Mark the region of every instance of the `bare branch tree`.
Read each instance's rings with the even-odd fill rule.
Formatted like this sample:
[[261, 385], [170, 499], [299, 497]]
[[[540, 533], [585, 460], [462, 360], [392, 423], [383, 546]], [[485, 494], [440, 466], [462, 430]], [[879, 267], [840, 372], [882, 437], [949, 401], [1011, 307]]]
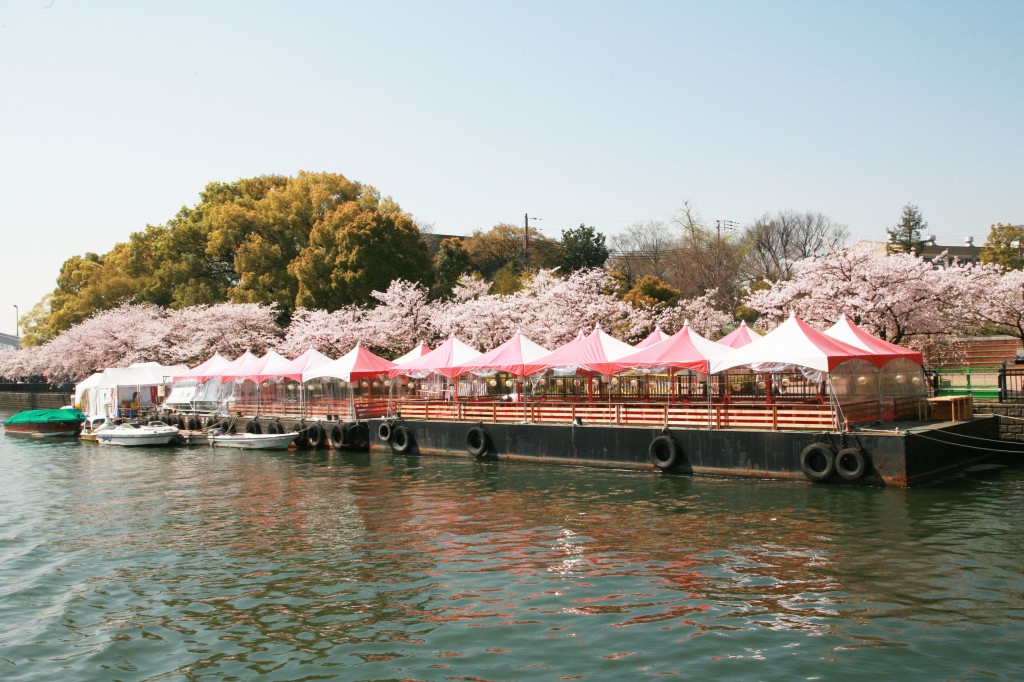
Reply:
[[793, 275], [793, 263], [802, 258], [827, 254], [842, 247], [848, 238], [847, 226], [834, 222], [823, 214], [811, 212], [781, 211], [774, 214], [765, 213], [745, 230], [744, 237], [748, 253], [744, 269], [748, 279], [774, 281], [790, 279]]
[[651, 275], [664, 279], [670, 270], [672, 257], [676, 256], [680, 246], [678, 238], [665, 222], [658, 221], [632, 224], [625, 232], [612, 238], [611, 243], [611, 268], [620, 270], [631, 286], [640, 278], [646, 275]]

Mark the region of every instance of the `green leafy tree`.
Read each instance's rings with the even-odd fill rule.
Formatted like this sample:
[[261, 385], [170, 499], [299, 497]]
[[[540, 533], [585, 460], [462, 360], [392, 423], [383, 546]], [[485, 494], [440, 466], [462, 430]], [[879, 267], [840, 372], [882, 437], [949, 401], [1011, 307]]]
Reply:
[[985, 245], [980, 254], [980, 260], [984, 263], [989, 263], [999, 265], [1007, 269], [1024, 269], [1024, 225], [1013, 225], [998, 223], [991, 226], [989, 235]]
[[434, 284], [431, 290], [431, 297], [436, 299], [450, 296], [460, 277], [475, 270], [471, 259], [461, 240], [456, 238], [450, 238], [442, 240], [433, 259], [434, 279]]
[[560, 269], [566, 275], [581, 269], [603, 267], [609, 256], [609, 251], [605, 242], [605, 235], [597, 232], [592, 227], [581, 224], [578, 228], [562, 231]]
[[[464, 245], [474, 265], [486, 278], [493, 279], [499, 270], [510, 267], [522, 273], [527, 252], [524, 228], [508, 224], [499, 224], [487, 231], [478, 230], [464, 240]], [[560, 244], [531, 230], [529, 234], [528, 259], [525, 269], [550, 268], [558, 265], [560, 258]]]
[[927, 229], [928, 224], [924, 220], [917, 206], [908, 203], [903, 208], [900, 222], [895, 227], [887, 229], [889, 240], [887, 247], [888, 253], [912, 253], [921, 254], [924, 246], [923, 232]]
[[332, 311], [350, 304], [366, 305], [373, 302], [371, 291], [385, 290], [392, 281], [399, 278], [429, 286], [433, 275], [427, 248], [411, 218], [406, 214], [390, 209], [383, 211], [361, 202], [350, 202], [334, 209], [317, 222], [309, 236], [309, 243], [299, 254], [289, 268], [291, 276], [295, 277], [298, 287], [295, 303], [296, 307], [321, 308]]
[[55, 337], [56, 333], [49, 327], [50, 313], [50, 304], [53, 294], [47, 294], [26, 313], [20, 317], [21, 333], [21, 347], [28, 347], [40, 346]]
[[338, 174], [300, 172], [297, 177], [288, 179], [283, 187], [273, 187], [250, 206], [235, 204], [226, 205], [212, 217], [215, 228], [214, 237], [232, 244], [238, 244], [234, 262], [239, 281], [227, 292], [233, 302], [277, 303], [285, 317], [295, 310], [300, 284], [288, 267], [307, 245], [314, 226], [332, 210], [349, 202], [358, 202], [366, 208], [378, 208], [380, 197], [373, 188], [355, 183]]
[[681, 291], [672, 287], [656, 276], [648, 275], [638, 280], [634, 287], [626, 294], [623, 300], [637, 308], [646, 308], [669, 307], [674, 305], [680, 300]]
[[512, 262], [496, 272], [492, 280], [490, 291], [491, 294], [505, 295], [514, 293], [523, 288], [523, 275], [517, 267]]

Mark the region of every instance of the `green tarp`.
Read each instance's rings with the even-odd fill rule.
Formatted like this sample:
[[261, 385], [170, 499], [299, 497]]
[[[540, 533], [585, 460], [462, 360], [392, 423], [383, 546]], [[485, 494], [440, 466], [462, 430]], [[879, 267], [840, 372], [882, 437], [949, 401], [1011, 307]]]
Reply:
[[10, 417], [2, 423], [5, 425], [10, 424], [33, 423], [68, 422], [74, 422], [81, 423], [86, 419], [86, 415], [77, 409], [42, 409], [38, 410], [28, 410], [20, 412]]

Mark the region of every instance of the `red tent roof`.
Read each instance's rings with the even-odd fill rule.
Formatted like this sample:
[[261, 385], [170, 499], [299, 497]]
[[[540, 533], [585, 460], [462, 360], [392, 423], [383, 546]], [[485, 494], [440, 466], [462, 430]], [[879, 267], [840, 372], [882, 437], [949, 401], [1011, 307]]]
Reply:
[[824, 332], [826, 335], [867, 351], [888, 361], [897, 358], [907, 358], [918, 364], [923, 366], [923, 357], [920, 352], [893, 344], [868, 333], [848, 319], [844, 314], [834, 325]]
[[388, 373], [391, 369], [395, 367], [395, 363], [380, 357], [368, 350], [359, 343], [353, 349], [341, 357], [303, 374], [303, 381], [323, 377], [334, 377], [345, 381], [349, 381], [377, 376]]
[[596, 327], [592, 333], [584, 337], [579, 337], [535, 361], [541, 369], [550, 369], [558, 367], [575, 367], [587, 371], [606, 375], [618, 371], [618, 359], [633, 352], [635, 348], [608, 335], [600, 327]]
[[883, 365], [887, 361], [862, 349], [842, 342], [814, 329], [792, 314], [788, 320], [771, 332], [743, 347], [735, 349], [718, 359], [710, 361], [710, 369], [714, 374], [737, 366], [788, 365], [807, 367], [824, 372], [830, 371], [843, 362], [853, 359], [863, 359], [877, 366]]
[[665, 340], [665, 339], [670, 338], [657, 326], [654, 331], [644, 339], [634, 346], [637, 349], [643, 349]]
[[222, 370], [211, 375], [211, 377], [220, 378], [222, 383], [226, 382], [230, 378], [232, 378], [239, 368], [243, 367], [248, 362], [258, 359], [254, 354], [247, 350], [241, 355], [224, 367]]
[[739, 348], [748, 344], [757, 339], [761, 338], [761, 335], [753, 331], [747, 326], [745, 321], [741, 321], [741, 325], [721, 339], [717, 341], [717, 343], [734, 348]]
[[332, 359], [313, 348], [310, 348], [299, 356], [287, 363], [277, 368], [275, 375], [284, 378], [299, 382], [303, 381], [303, 373], [314, 370], [333, 361]]
[[185, 373], [172, 378], [176, 381], [183, 379], [196, 379], [201, 383], [214, 376], [227, 367], [231, 362], [216, 352], [213, 356]]
[[520, 332], [516, 332], [513, 336], [501, 345], [482, 355], [460, 364], [458, 368], [462, 373], [475, 370], [487, 369], [510, 373], [520, 376], [528, 376], [544, 370], [543, 366], [536, 364], [536, 360], [548, 354], [549, 351], [531, 340]]
[[432, 351], [426, 343], [421, 342], [415, 347], [413, 349], [394, 360], [395, 364], [401, 364], [411, 359], [420, 357]]
[[680, 331], [660, 342], [620, 358], [618, 362], [622, 371], [631, 368], [666, 367], [690, 369], [704, 373], [708, 372], [710, 360], [721, 357], [733, 349], [709, 340], [695, 332], [686, 324]]
[[272, 372], [264, 376], [264, 370], [270, 366], [280, 366], [289, 361], [274, 351], [268, 351], [264, 356], [258, 357], [253, 356], [245, 362], [236, 365], [237, 361], [220, 373], [223, 382], [230, 380], [249, 380], [257, 383], [270, 376], [275, 376]]
[[389, 372], [390, 376], [437, 373], [447, 377], [452, 378], [462, 373], [458, 365], [480, 356], [480, 352], [453, 336], [428, 354], [398, 363]]

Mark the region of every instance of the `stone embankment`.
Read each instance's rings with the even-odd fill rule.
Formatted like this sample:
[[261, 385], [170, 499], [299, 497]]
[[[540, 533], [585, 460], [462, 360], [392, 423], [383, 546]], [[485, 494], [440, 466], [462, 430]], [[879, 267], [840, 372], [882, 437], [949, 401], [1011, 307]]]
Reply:
[[1000, 424], [999, 433], [1001, 439], [1024, 442], [1024, 404], [1009, 404], [986, 402], [974, 402], [974, 414], [994, 414], [998, 416]]
[[65, 393], [35, 392], [11, 392], [1, 391], [0, 396], [0, 408], [13, 412], [29, 409], [46, 409], [63, 407], [71, 404], [74, 398], [73, 394]]

